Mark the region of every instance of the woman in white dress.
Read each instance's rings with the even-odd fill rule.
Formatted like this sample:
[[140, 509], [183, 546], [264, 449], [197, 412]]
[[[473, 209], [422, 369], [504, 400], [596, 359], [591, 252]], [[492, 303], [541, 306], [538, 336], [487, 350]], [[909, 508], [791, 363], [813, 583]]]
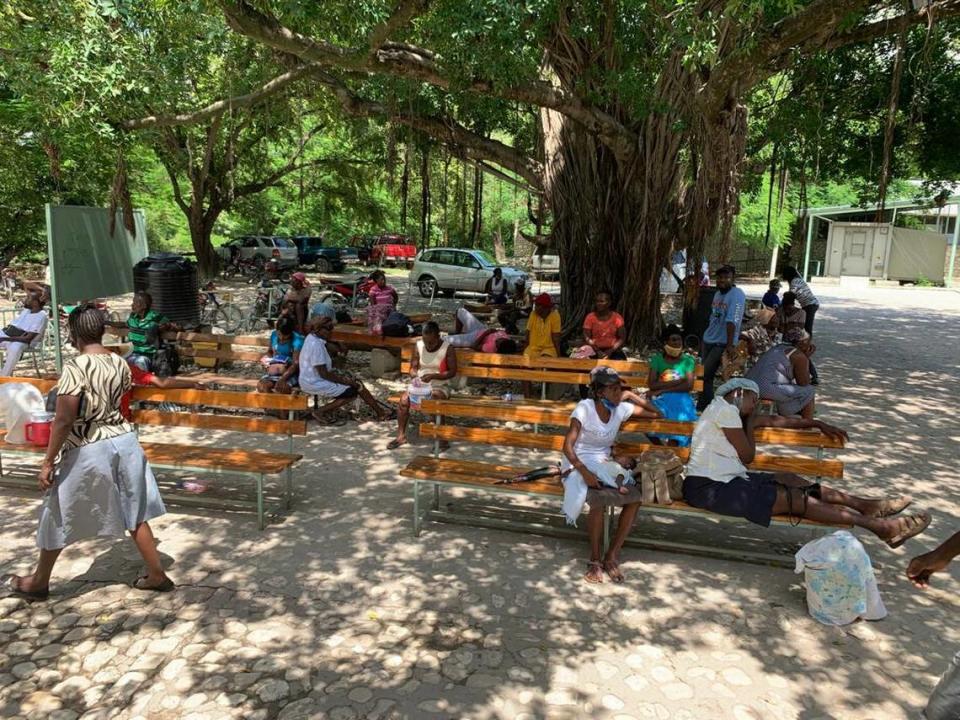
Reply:
[[165, 574], [148, 521], [166, 512], [155, 479], [132, 426], [121, 414], [121, 399], [133, 386], [126, 360], [103, 347], [104, 317], [93, 305], [75, 307], [68, 317], [70, 340], [80, 354], [64, 364], [58, 386], [56, 413], [47, 450], [38, 478], [40, 489], [45, 492], [37, 535], [40, 557], [34, 573], [28, 576], [6, 576], [3, 581], [14, 594], [32, 600], [47, 599], [52, 569], [63, 548], [79, 540], [103, 536], [124, 537], [129, 531], [146, 565], [148, 573], [133, 582], [136, 589], [169, 592], [175, 585]]
[[[591, 371], [590, 398], [579, 402], [572, 413], [564, 442], [561, 472], [565, 474], [563, 510], [569, 524], [574, 524], [585, 504], [589, 505], [587, 524], [591, 554], [585, 579], [589, 583], [601, 583], [605, 572], [613, 582], [623, 582], [624, 576], [619, 565], [619, 553], [631, 529], [641, 502], [641, 493], [638, 485], [618, 485], [607, 469], [612, 459], [612, 449], [622, 424], [630, 417], [659, 418], [660, 412], [643, 397], [624, 387], [619, 375], [612, 368], [601, 366]], [[623, 507], [615, 534], [605, 556], [602, 551], [603, 511], [608, 506]]]

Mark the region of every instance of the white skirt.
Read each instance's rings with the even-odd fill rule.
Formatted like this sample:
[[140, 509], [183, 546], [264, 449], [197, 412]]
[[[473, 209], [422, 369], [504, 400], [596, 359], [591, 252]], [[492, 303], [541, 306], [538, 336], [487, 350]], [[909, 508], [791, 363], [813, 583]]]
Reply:
[[142, 523], [164, 514], [165, 510], [155, 478], [134, 431], [112, 438], [106, 439], [64, 452], [57, 468], [54, 485], [46, 492], [40, 514], [37, 542], [40, 549], [49, 550], [59, 549], [79, 540], [94, 537], [122, 537]]

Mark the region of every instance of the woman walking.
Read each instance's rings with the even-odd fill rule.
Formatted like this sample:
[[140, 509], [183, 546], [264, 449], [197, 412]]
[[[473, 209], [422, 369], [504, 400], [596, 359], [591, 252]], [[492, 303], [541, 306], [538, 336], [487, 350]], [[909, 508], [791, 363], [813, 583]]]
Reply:
[[129, 531], [146, 565], [148, 574], [133, 581], [136, 589], [168, 592], [175, 586], [165, 574], [148, 521], [165, 513], [157, 485], [133, 427], [121, 414], [121, 398], [132, 386], [130, 370], [123, 358], [103, 348], [104, 317], [92, 304], [75, 308], [68, 318], [69, 340], [81, 354], [65, 363], [58, 385], [56, 412], [48, 448], [37, 480], [45, 493], [37, 535], [40, 557], [32, 576], [5, 576], [4, 583], [17, 595], [32, 600], [47, 599], [52, 569], [63, 548], [79, 540], [103, 536], [123, 537]]

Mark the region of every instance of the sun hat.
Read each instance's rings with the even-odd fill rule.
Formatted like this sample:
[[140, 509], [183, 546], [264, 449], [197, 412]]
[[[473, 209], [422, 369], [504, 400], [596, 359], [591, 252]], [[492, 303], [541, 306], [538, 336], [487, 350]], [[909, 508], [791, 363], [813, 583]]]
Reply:
[[305, 273], [299, 271], [292, 274], [291, 277], [294, 280], [296, 280], [302, 283], [307, 283], [307, 277]]

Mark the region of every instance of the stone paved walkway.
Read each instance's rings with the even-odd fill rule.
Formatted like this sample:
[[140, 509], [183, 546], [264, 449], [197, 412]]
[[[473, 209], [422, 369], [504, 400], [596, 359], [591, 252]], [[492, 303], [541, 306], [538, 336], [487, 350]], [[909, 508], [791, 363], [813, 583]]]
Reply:
[[[823, 288], [817, 322], [823, 415], [851, 428], [845, 486], [861, 492], [914, 492], [920, 505], [936, 509], [934, 525], [926, 538], [893, 552], [859, 532], [876, 564], [889, 618], [839, 629], [821, 626], [807, 616], [800, 577], [787, 570], [675, 554], [627, 550], [624, 586], [582, 584], [585, 547], [579, 542], [432, 524], [418, 541], [411, 538], [408, 488], [395, 471], [423, 447], [387, 454], [388, 427], [371, 423], [310, 432], [298, 481], [303, 498], [289, 517], [258, 534], [251, 516], [174, 510], [155, 524], [161, 548], [180, 587], [174, 594], [148, 597], [120, 583], [134, 578], [139, 565], [132, 545], [117, 541], [87, 541], [64, 551], [51, 601], [28, 606], [18, 599], [0, 599], [0, 716], [7, 718], [338, 718], [612, 718], [776, 720], [835, 718], [896, 720], [914, 716], [960, 639], [956, 622], [960, 582], [945, 575], [928, 594], [915, 591], [901, 576], [908, 558], [960, 528], [960, 496], [955, 471], [960, 425], [956, 415], [960, 294], [928, 291], [871, 291], [862, 297], [838, 288]], [[0, 572], [25, 572], [32, 562], [37, 496], [0, 493]], [[719, 543], [763, 531], [724, 524], [707, 524], [699, 539]], [[177, 431], [202, 443], [208, 435]]]

